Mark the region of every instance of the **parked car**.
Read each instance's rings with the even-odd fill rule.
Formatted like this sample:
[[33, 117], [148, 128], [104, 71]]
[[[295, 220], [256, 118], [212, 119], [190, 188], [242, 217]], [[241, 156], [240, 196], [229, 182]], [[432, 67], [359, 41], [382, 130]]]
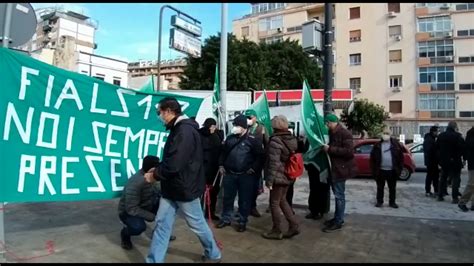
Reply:
[[424, 163], [424, 155], [423, 144], [421, 143], [413, 143], [407, 146], [411, 153], [414, 159], [415, 163], [415, 170], [418, 171], [425, 171], [427, 170], [426, 167]]
[[[378, 139], [354, 139], [354, 154], [358, 172], [358, 176], [372, 176], [370, 165], [370, 154], [372, 150], [374, 144], [381, 140]], [[404, 157], [404, 167], [399, 178], [400, 180], [407, 181], [415, 170], [415, 163], [413, 158], [409, 150], [405, 145], [401, 144], [403, 149]]]

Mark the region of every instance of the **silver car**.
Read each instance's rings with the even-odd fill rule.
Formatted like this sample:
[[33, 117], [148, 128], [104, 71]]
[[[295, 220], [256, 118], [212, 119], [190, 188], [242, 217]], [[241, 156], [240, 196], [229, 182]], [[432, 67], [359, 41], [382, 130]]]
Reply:
[[424, 158], [423, 143], [413, 143], [408, 145], [407, 145], [409, 149], [413, 156], [414, 162], [415, 160], [416, 171], [425, 171], [427, 170], [425, 165], [424, 162]]

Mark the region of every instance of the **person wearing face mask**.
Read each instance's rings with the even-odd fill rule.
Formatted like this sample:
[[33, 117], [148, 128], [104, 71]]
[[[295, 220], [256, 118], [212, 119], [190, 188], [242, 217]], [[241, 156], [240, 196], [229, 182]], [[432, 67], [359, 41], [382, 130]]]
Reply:
[[197, 236], [205, 251], [201, 258], [202, 262], [221, 262], [221, 253], [202, 211], [200, 199], [205, 190], [205, 183], [202, 142], [198, 131], [199, 127], [196, 122], [186, 117], [182, 112], [179, 102], [174, 97], [165, 97], [159, 103], [157, 113], [169, 132], [163, 151], [162, 160], [153, 172], [149, 172], [144, 175], [147, 180], [160, 180], [162, 196], [156, 217], [156, 224], [149, 253], [146, 259], [146, 263], [163, 263], [168, 249], [169, 240], [178, 209], [182, 213], [187, 224]]
[[370, 164], [372, 173], [375, 178], [377, 185], [376, 207], [383, 207], [385, 181], [387, 182], [389, 190], [389, 206], [393, 208], [398, 208], [396, 201], [396, 183], [400, 175], [403, 168], [403, 152], [401, 144], [396, 139], [392, 138], [390, 129], [386, 127], [383, 132], [381, 142], [375, 143], [370, 155]]
[[[266, 128], [257, 121], [258, 117], [256, 111], [251, 109], [245, 110], [245, 116], [247, 117], [247, 121], [249, 134], [254, 136], [262, 142], [264, 150], [269, 142], [269, 135], [267, 131], [266, 133]], [[255, 180], [256, 184], [252, 203], [250, 216], [257, 217], [262, 217], [257, 208], [257, 199], [260, 194], [263, 193], [263, 179], [261, 173], [258, 173], [259, 175], [258, 179]]]
[[328, 233], [342, 229], [344, 222], [345, 198], [345, 184], [347, 179], [354, 177], [357, 169], [354, 160], [354, 147], [352, 133], [340, 124], [337, 116], [331, 113], [325, 116], [325, 122], [329, 130], [329, 144], [323, 146], [323, 150], [329, 155], [331, 162], [331, 171], [328, 180], [333, 192], [335, 199], [335, 209], [334, 218], [325, 222], [324, 224], [326, 227], [322, 231]]
[[219, 171], [224, 176], [223, 181], [223, 208], [220, 222], [215, 227], [222, 228], [231, 225], [232, 215], [234, 208], [234, 203], [236, 195], [238, 194], [239, 217], [239, 223], [237, 229], [238, 232], [245, 232], [246, 226], [250, 212], [256, 184], [255, 179], [259, 178], [259, 172], [261, 174], [264, 157], [264, 152], [262, 142], [257, 138], [248, 132], [247, 118], [243, 115], [234, 118], [232, 131], [232, 135], [228, 136], [224, 144], [223, 150], [219, 159]]
[[[219, 163], [218, 161], [222, 147], [222, 143], [223, 139], [219, 134], [217, 128], [217, 123], [215, 119], [211, 118], [207, 118], [204, 122], [203, 127], [199, 131], [201, 138], [203, 149], [203, 155], [204, 170], [206, 178], [206, 185], [213, 186], [210, 192], [210, 210], [207, 210], [207, 205], [205, 211], [206, 219], [208, 213], [210, 211], [212, 220], [219, 220], [215, 213], [217, 198], [220, 188], [219, 186], [221, 177], [215, 175], [218, 173]], [[203, 198], [202, 204], [206, 204], [205, 203]]]
[[[427, 197], [435, 197], [438, 193], [439, 169], [438, 162], [438, 157], [436, 149], [436, 139], [438, 135], [439, 131], [439, 127], [435, 126], [430, 127], [430, 132], [425, 135], [423, 144], [424, 160], [425, 165], [427, 168], [427, 172], [425, 182], [425, 192]], [[431, 193], [431, 186], [433, 186], [434, 194]]]

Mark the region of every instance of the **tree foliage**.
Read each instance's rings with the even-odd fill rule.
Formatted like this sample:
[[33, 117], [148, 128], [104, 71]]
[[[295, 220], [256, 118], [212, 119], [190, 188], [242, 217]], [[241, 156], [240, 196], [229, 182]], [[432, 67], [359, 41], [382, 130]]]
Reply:
[[370, 102], [366, 99], [355, 100], [353, 111], [349, 113], [348, 109], [345, 109], [341, 115], [341, 121], [347, 125], [348, 129], [353, 130], [359, 133], [363, 133], [365, 130], [369, 135], [371, 137], [376, 137], [383, 131], [384, 125], [385, 120], [389, 118], [389, 114], [385, 111], [383, 106], [381, 105]]
[[[321, 71], [315, 62], [304, 53], [302, 48], [297, 41], [292, 41], [288, 40], [271, 44], [260, 43], [258, 44], [247, 39], [239, 40], [233, 35], [229, 33], [228, 40], [227, 90], [235, 91], [285, 89], [301, 89], [303, 80], [306, 78], [312, 88], [320, 88]], [[187, 65], [181, 77], [180, 88], [187, 90], [212, 90], [214, 81], [215, 69], [215, 65], [219, 63], [220, 43], [220, 34], [209, 37], [205, 40], [200, 58], [187, 58]]]

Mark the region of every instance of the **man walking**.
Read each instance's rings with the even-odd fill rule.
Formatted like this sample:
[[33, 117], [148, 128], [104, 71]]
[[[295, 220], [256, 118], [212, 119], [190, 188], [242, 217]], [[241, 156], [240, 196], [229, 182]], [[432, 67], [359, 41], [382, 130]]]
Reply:
[[466, 133], [466, 147], [465, 145], [466, 150], [465, 154], [468, 164], [468, 181], [465, 189], [462, 195], [458, 205], [461, 210], [465, 212], [469, 210], [466, 205], [469, 200], [471, 200], [471, 210], [474, 210], [474, 126]]
[[447, 190], [447, 180], [450, 175], [452, 181], [452, 204], [459, 204], [459, 196], [461, 195], [459, 191], [461, 170], [463, 167], [463, 163], [462, 159], [465, 147], [464, 140], [461, 134], [457, 130], [457, 123], [454, 121], [449, 121], [446, 131], [440, 134], [436, 142], [437, 151], [439, 155], [442, 172], [438, 190], [440, 192], [438, 195], [438, 201], [442, 201], [444, 200], [442, 192]]
[[[438, 135], [439, 131], [439, 126], [432, 126], [429, 133], [425, 134], [424, 139], [423, 145], [424, 159], [424, 163], [427, 168], [427, 172], [425, 182], [425, 195], [428, 197], [432, 197], [438, 194], [439, 169], [439, 165], [438, 156], [436, 149], [436, 139]], [[433, 186], [434, 194], [431, 191], [431, 186]]]
[[325, 222], [323, 232], [332, 232], [341, 229], [344, 222], [345, 200], [345, 185], [346, 179], [354, 177], [356, 171], [353, 152], [354, 146], [351, 132], [341, 125], [336, 115], [332, 114], [328, 114], [325, 118], [326, 125], [329, 129], [329, 145], [324, 145], [323, 150], [328, 153], [331, 161], [331, 176], [329, 180], [331, 187], [335, 197], [335, 209], [334, 218]]
[[233, 123], [232, 134], [226, 140], [224, 144], [224, 149], [220, 157], [219, 164], [219, 170], [224, 177], [223, 182], [224, 195], [223, 196], [223, 209], [221, 219], [216, 228], [222, 228], [231, 225], [232, 213], [234, 209], [234, 204], [235, 198], [238, 192], [239, 218], [239, 223], [237, 231], [242, 232], [246, 231], [246, 226], [250, 212], [256, 184], [255, 179], [259, 178], [263, 166], [264, 152], [261, 141], [250, 134], [247, 129], [247, 119], [243, 114], [234, 119]]
[[383, 207], [385, 182], [387, 182], [389, 190], [389, 206], [393, 208], [398, 208], [396, 201], [396, 183], [403, 168], [403, 152], [400, 143], [395, 139], [391, 137], [391, 131], [389, 128], [385, 128], [382, 135], [382, 140], [374, 145], [370, 155], [370, 164], [372, 173], [375, 178], [377, 186], [377, 193], [376, 198], [377, 202], [375, 207]]
[[[255, 110], [249, 109], [245, 111], [245, 116], [247, 117], [247, 121], [249, 134], [253, 136], [259, 140], [263, 145], [264, 150], [269, 141], [269, 135], [264, 126], [257, 122], [257, 114]], [[257, 173], [258, 177], [255, 181], [256, 184], [252, 202], [250, 215], [257, 217], [262, 217], [257, 208], [257, 201], [258, 195], [263, 192], [263, 179], [261, 173]]]
[[203, 214], [200, 203], [200, 196], [204, 193], [205, 185], [205, 180], [203, 162], [203, 151], [197, 123], [185, 117], [182, 113], [180, 104], [174, 97], [166, 97], [159, 102], [157, 113], [170, 132], [164, 148], [162, 161], [153, 173], [146, 173], [144, 178], [153, 178], [161, 181], [162, 197], [160, 201], [160, 206], [156, 215], [156, 225], [149, 253], [146, 262], [151, 263], [163, 263], [168, 247], [170, 235], [174, 224], [177, 211], [181, 209], [187, 224], [198, 237], [205, 251], [201, 259], [205, 262], [219, 262], [221, 258], [221, 253]]

